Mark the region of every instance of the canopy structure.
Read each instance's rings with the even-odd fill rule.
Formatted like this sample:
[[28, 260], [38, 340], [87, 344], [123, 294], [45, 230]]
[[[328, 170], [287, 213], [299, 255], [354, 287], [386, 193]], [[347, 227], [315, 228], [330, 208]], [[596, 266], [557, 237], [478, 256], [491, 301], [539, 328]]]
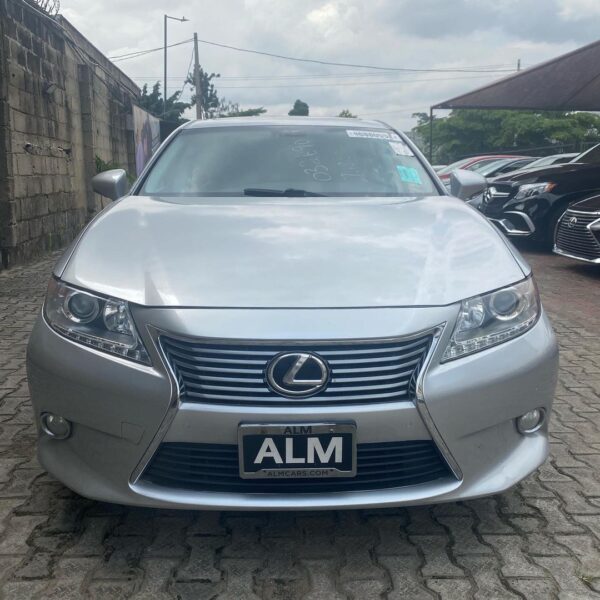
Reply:
[[590, 44], [472, 91], [432, 106], [431, 109], [488, 109], [600, 111], [600, 40]]

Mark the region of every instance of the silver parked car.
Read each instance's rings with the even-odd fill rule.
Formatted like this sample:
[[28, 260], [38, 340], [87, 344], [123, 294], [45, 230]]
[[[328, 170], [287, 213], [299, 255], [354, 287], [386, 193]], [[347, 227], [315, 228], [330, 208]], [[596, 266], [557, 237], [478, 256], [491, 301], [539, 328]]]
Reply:
[[[310, 509], [391, 506], [458, 500], [498, 493], [520, 481], [544, 462], [548, 451], [547, 428], [557, 373], [557, 346], [527, 263], [496, 229], [467, 204], [451, 196], [408, 138], [381, 123], [351, 119], [249, 119], [192, 122], [181, 127], [165, 142], [128, 194], [124, 171], [109, 171], [94, 178], [94, 190], [116, 200], [92, 221], [55, 266], [43, 310], [32, 332], [28, 350], [28, 376], [39, 434], [39, 459], [48, 472], [83, 496], [132, 505], [226, 509]], [[462, 171], [453, 174], [453, 191], [464, 199], [481, 190], [485, 183], [479, 175]]]

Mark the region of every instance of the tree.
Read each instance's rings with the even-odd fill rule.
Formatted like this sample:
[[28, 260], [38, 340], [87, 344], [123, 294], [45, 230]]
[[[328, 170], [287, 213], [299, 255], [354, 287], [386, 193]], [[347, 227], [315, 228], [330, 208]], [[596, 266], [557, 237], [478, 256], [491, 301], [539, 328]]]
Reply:
[[[213, 80], [219, 78], [220, 74], [214, 72], [209, 74], [200, 67], [201, 101], [202, 111], [206, 114], [206, 118], [214, 118], [223, 111], [222, 102], [219, 98], [215, 85], [213, 84]], [[195, 88], [195, 83], [193, 75], [188, 75], [186, 83], [190, 85], [194, 91], [191, 98], [191, 106], [195, 106], [197, 102], [197, 92]]]
[[348, 109], [343, 109], [338, 115], [338, 117], [347, 118], [357, 118], [357, 115], [355, 115]]
[[[227, 117], [256, 116], [267, 112], [265, 108], [261, 107], [242, 109], [241, 110], [238, 103], [234, 103], [224, 98], [220, 98], [213, 81], [219, 78], [221, 74], [215, 73], [208, 74], [200, 67], [200, 78], [202, 94], [201, 98], [204, 117], [209, 119]], [[195, 106], [197, 101], [197, 93], [195, 89], [195, 84], [193, 76], [189, 75], [186, 81], [191, 86], [194, 91], [191, 100], [191, 106]]]
[[309, 116], [309, 105], [301, 100], [297, 99], [294, 104], [293, 108], [288, 112], [288, 115], [293, 116]]
[[157, 117], [174, 123], [181, 124], [186, 121], [182, 116], [185, 110], [190, 107], [190, 103], [180, 102], [179, 99], [181, 92], [176, 92], [166, 100], [166, 112], [164, 109], [164, 103], [160, 88], [160, 83], [156, 82], [153, 86], [149, 94], [147, 83], [143, 86], [139, 100], [139, 106]]
[[247, 117], [260, 116], [268, 111], [263, 107], [259, 107], [246, 109], [240, 109], [237, 103], [232, 105], [232, 109], [228, 112], [219, 116], [230, 117]]
[[[533, 149], [548, 146], [565, 146], [577, 148], [583, 142], [600, 142], [600, 116], [591, 113], [577, 112], [542, 111], [478, 110], [454, 110], [446, 118], [433, 118], [433, 161], [437, 163], [449, 163], [462, 157], [480, 153]], [[414, 113], [418, 123], [411, 133], [427, 156], [429, 152], [429, 115], [425, 113]]]

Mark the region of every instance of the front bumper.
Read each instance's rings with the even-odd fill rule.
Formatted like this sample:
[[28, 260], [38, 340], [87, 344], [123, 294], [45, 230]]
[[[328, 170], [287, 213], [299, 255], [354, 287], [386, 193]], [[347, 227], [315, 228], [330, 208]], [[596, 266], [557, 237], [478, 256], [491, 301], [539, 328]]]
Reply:
[[[512, 486], [540, 466], [548, 454], [547, 424], [534, 434], [519, 435], [514, 418], [537, 407], [550, 413], [557, 372], [557, 345], [545, 315], [524, 335], [494, 348], [445, 364], [438, 363], [454, 327], [458, 306], [412, 309], [302, 310], [134, 309], [134, 316], [152, 358], [153, 367], [145, 367], [80, 346], [54, 333], [41, 316], [35, 325], [28, 351], [29, 384], [37, 422], [44, 411], [60, 415], [73, 422], [73, 433], [66, 441], [53, 440], [40, 431], [39, 461], [55, 477], [83, 496], [124, 504], [162, 507], [216, 509], [307, 509], [393, 506], [457, 500], [498, 493]], [[319, 407], [249, 407], [180, 403], [176, 383], [152, 338], [153, 327], [187, 336], [248, 339], [359, 339], [408, 335], [440, 325], [439, 333], [418, 386], [419, 401]], [[141, 474], [162, 441], [235, 444], [239, 422], [319, 422], [348, 420], [356, 422], [358, 443], [433, 439], [455, 474], [429, 483], [390, 489], [311, 494], [198, 492], [166, 488], [145, 482]]]

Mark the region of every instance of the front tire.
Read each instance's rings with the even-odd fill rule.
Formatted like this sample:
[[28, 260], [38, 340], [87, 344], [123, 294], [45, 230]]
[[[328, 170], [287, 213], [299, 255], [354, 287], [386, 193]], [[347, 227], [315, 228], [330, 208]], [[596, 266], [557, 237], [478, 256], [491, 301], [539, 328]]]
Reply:
[[545, 224], [542, 231], [542, 234], [539, 239], [544, 249], [551, 251], [554, 245], [555, 234], [560, 219], [568, 207], [566, 203], [561, 205], [554, 207], [549, 213], [545, 221]]

